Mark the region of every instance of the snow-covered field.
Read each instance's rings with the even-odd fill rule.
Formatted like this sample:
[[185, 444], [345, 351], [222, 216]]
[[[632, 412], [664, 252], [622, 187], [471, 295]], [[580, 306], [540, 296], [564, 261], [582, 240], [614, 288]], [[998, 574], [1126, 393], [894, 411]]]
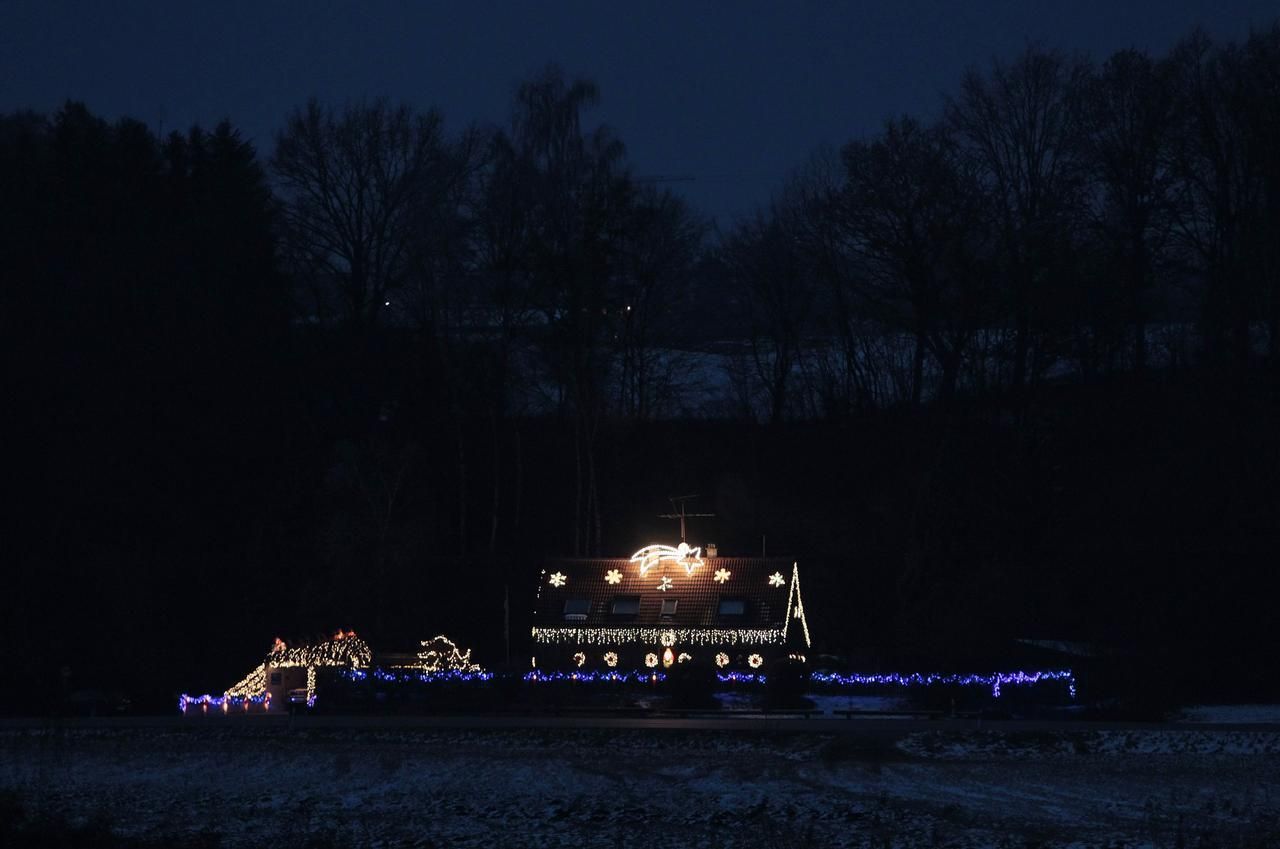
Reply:
[[463, 730], [265, 727], [245, 722], [165, 728], [0, 729], [0, 793], [16, 794], [25, 810], [78, 820], [95, 818], [120, 834], [167, 843], [235, 847], [291, 846], [876, 847], [1280, 847], [1280, 733], [1219, 730], [926, 731], [899, 734], [720, 732], [653, 730]]

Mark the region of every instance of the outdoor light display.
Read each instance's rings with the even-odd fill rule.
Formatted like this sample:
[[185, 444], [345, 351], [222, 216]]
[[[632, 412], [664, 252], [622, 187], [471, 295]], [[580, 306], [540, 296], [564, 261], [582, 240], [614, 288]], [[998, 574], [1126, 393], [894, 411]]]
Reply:
[[616, 652], [610, 651], [603, 654], [603, 659], [606, 665], [610, 667], [616, 667], [618, 663], [618, 656]]
[[754, 669], [759, 668], [763, 663], [763, 657], [759, 654], [753, 653], [748, 658], [748, 664]]
[[494, 673], [485, 671], [464, 671], [455, 669], [443, 670], [435, 672], [400, 671], [375, 668], [370, 670], [356, 669], [347, 670], [344, 674], [352, 681], [364, 681], [370, 678], [387, 683], [409, 683], [414, 682], [427, 683], [458, 682], [469, 683], [493, 681]]
[[776, 572], [769, 576], [768, 580], [770, 585], [776, 587], [781, 587], [784, 583], [785, 579], [780, 572]]
[[206, 695], [194, 697], [183, 694], [179, 700], [180, 709], [184, 711], [191, 705], [200, 704], [204, 710], [211, 704], [226, 710], [230, 707], [261, 703], [268, 708], [270, 704], [267, 677], [267, 668], [288, 668], [305, 667], [306, 673], [307, 707], [313, 706], [315, 701], [316, 667], [347, 667], [355, 669], [368, 666], [372, 658], [371, 648], [352, 631], [338, 630], [331, 639], [315, 645], [291, 648], [280, 638], [276, 638], [265, 660], [242, 679], [231, 686], [220, 696]]
[[606, 572], [605, 581], [611, 585], [616, 585], [620, 583], [622, 579], [622, 574], [620, 570], [616, 569], [611, 569]]
[[731, 629], [682, 628], [672, 629], [645, 627], [534, 627], [531, 632], [535, 642], [545, 644], [617, 645], [627, 643], [657, 644], [664, 633], [674, 633], [676, 642], [687, 645], [708, 645], [727, 644], [757, 645], [780, 644], [785, 641], [786, 629]]
[[793, 610], [792, 616], [785, 620], [783, 628], [783, 641], [785, 642], [790, 623], [794, 620], [799, 621], [803, 631], [804, 641], [806, 648], [811, 646], [810, 636], [803, 610], [800, 595], [798, 564], [793, 564], [793, 571], [788, 593], [788, 607]]
[[630, 672], [586, 670], [581, 672], [575, 671], [571, 672], [534, 670], [523, 675], [522, 680], [532, 683], [575, 682], [590, 683], [654, 683], [667, 680], [664, 672], [635, 670]]
[[471, 649], [461, 652], [455, 643], [444, 635], [438, 635], [430, 640], [419, 641], [422, 649], [417, 655], [419, 661], [410, 668], [418, 669], [428, 672], [436, 672], [448, 670], [457, 670], [465, 672], [482, 672], [480, 665], [471, 662]]
[[573, 655], [573, 659], [575, 663], [578, 667], [582, 667], [585, 663], [587, 658], [586, 654], [580, 651]]
[[554, 572], [549, 578], [549, 582], [553, 587], [560, 588], [566, 584], [566, 576], [560, 572]]
[[692, 660], [692, 656], [688, 653], [682, 652], [677, 656], [677, 663], [684, 663]]
[[[1053, 670], [998, 672], [986, 674], [962, 674], [890, 673], [866, 675], [862, 674], [811, 673], [809, 681], [824, 688], [850, 691], [888, 687], [914, 689], [942, 686], [978, 687], [989, 688], [993, 697], [1000, 698], [1004, 688], [1031, 686], [1048, 682], [1064, 682], [1071, 699], [1077, 696], [1075, 677], [1071, 670]], [[542, 670], [535, 668], [519, 677], [529, 683], [575, 682], [582, 683], [658, 683], [666, 680], [666, 674], [654, 668], [660, 664], [659, 656], [650, 652], [645, 658], [646, 670], [620, 671], [615, 669], [574, 671]], [[349, 680], [361, 682], [371, 679], [386, 683], [457, 683], [482, 685], [494, 681], [494, 673], [481, 671], [471, 672], [453, 669], [434, 672], [357, 668], [352, 667], [343, 673]], [[177, 707], [184, 713], [197, 705], [206, 714], [210, 707], [227, 713], [255, 708], [270, 709], [270, 693], [247, 697], [227, 695], [181, 696]], [[720, 669], [715, 676], [720, 684], [745, 685], [766, 685], [768, 678], [764, 673]], [[727, 666], [731, 659], [721, 651], [715, 659], [718, 666]], [[760, 655], [752, 655], [749, 661], [757, 668], [754, 661], [764, 662]], [[611, 666], [617, 662], [616, 653], [608, 652], [605, 656], [614, 655]], [[681, 654], [679, 663], [688, 656]]]
[[925, 674], [917, 673], [905, 674], [893, 673], [872, 675], [827, 673], [813, 673], [810, 679], [817, 683], [830, 684], [845, 688], [861, 686], [886, 686], [913, 688], [945, 685], [964, 686], [991, 686], [993, 697], [1000, 698], [1002, 686], [1034, 685], [1043, 681], [1062, 681], [1067, 683], [1070, 696], [1074, 699], [1076, 695], [1076, 683], [1072, 670], [1049, 670], [1028, 672], [1022, 671], [981, 674]]
[[699, 547], [692, 548], [682, 541], [677, 547], [663, 545], [647, 545], [631, 555], [630, 561], [639, 564], [639, 573], [642, 578], [656, 565], [663, 565], [667, 562], [673, 562], [684, 567], [687, 575], [692, 576], [694, 569], [704, 564]]
[[731, 576], [731, 572], [724, 568], [720, 568], [714, 574], [714, 580], [718, 583], [725, 584]]

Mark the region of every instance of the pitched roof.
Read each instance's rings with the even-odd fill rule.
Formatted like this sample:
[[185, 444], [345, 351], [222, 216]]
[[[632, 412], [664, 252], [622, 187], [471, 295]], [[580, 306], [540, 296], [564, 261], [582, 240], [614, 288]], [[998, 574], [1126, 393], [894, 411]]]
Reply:
[[[689, 569], [679, 562], [661, 561], [642, 571], [641, 564], [625, 558], [552, 560], [542, 571], [533, 620], [535, 640], [562, 642], [626, 642], [628, 637], [648, 642], [651, 629], [676, 632], [680, 642], [783, 642], [791, 618], [803, 619], [799, 600], [798, 567], [788, 558], [709, 557]], [[636, 599], [638, 608], [634, 614], [617, 614], [614, 602], [619, 599]], [[721, 614], [721, 602], [727, 600], [743, 602], [741, 615]], [[664, 617], [662, 603], [675, 601], [675, 610]], [[798, 618], [792, 607], [801, 611]]]

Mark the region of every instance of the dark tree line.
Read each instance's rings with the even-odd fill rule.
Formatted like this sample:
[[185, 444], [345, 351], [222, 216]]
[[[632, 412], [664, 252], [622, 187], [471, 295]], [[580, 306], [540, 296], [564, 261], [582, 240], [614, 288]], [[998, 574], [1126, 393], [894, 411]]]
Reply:
[[514, 659], [541, 557], [621, 554], [674, 530], [651, 517], [671, 494], [700, 491], [719, 517], [698, 532], [727, 552], [786, 551], [805, 561], [810, 620], [824, 648], [869, 665], [1000, 663], [1012, 638], [1048, 636], [1110, 645], [1148, 671], [1234, 653], [1236, 671], [1275, 633], [1264, 601], [1280, 584], [1256, 568], [1280, 540], [1277, 374], [1280, 337], [1280, 25], [1232, 45], [1192, 35], [1162, 58], [1126, 50], [1099, 64], [1040, 48], [966, 74], [934, 119], [895, 116], [874, 136], [815, 153], [767, 207], [721, 231], [629, 166], [621, 139], [590, 120], [598, 89], [550, 68], [517, 88], [502, 126], [450, 128], [441, 114], [378, 100], [335, 106], [310, 101], [287, 116], [269, 155], [260, 155], [228, 124], [160, 137], [135, 121], [106, 122], [73, 103], [49, 118], [24, 112], [0, 118], [0, 294], [15, 501], [6, 538], [13, 585], [5, 615], [13, 667], [50, 699], [71, 689], [114, 685], [163, 701], [175, 687], [223, 687], [269, 638], [353, 626], [392, 649], [446, 630], [492, 665], [505, 659], [503, 598], [510, 604]]

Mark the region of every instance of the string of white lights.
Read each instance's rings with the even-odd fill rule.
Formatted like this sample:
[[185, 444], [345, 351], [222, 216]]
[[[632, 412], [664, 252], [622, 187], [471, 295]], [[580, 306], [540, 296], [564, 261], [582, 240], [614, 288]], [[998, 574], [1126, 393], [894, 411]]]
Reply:
[[555, 627], [547, 628], [533, 627], [532, 634], [534, 641], [541, 644], [619, 645], [628, 643], [657, 644], [674, 635], [674, 639], [671, 644], [714, 645], [758, 645], [781, 644], [785, 642], [785, 629], [721, 629], [687, 628], [674, 629], [646, 627]]

